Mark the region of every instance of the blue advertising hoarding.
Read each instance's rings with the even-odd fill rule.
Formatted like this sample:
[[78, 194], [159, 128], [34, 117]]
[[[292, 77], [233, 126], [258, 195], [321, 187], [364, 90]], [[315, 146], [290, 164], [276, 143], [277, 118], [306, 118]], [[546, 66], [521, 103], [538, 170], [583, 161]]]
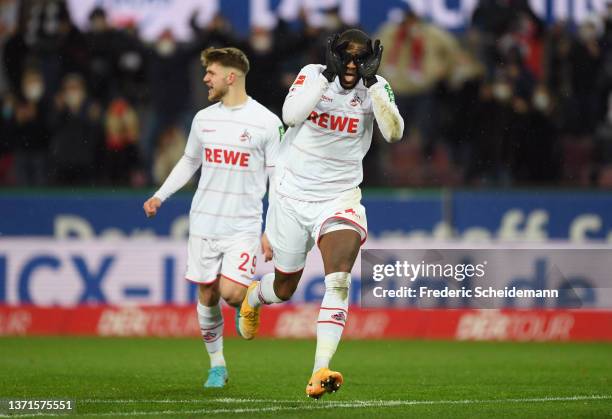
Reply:
[[[369, 232], [371, 238], [419, 238], [443, 240], [456, 238], [477, 241], [493, 239], [538, 241], [555, 240], [581, 240], [612, 241], [612, 193], [607, 192], [499, 191], [479, 192], [455, 191], [446, 193], [415, 193], [365, 194], [363, 202], [367, 212]], [[187, 193], [177, 195], [168, 200], [154, 219], [146, 219], [141, 206], [148, 195], [138, 194], [103, 192], [23, 194], [6, 192], [0, 196], [0, 236], [41, 236], [61, 238], [72, 237], [84, 238], [125, 236], [130, 237], [153, 236], [182, 238], [188, 235], [188, 215], [191, 196]]]

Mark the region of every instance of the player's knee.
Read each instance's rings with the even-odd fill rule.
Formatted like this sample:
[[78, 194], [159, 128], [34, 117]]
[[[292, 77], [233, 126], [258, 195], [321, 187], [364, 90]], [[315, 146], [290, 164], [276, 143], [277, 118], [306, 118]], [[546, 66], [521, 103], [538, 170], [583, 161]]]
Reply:
[[297, 287], [298, 281], [284, 280], [286, 281], [275, 281], [274, 286], [274, 291], [277, 297], [282, 300], [286, 301], [290, 300], [295, 291]]
[[333, 265], [332, 269], [334, 273], [347, 273], [352, 271], [353, 264], [352, 261], [348, 260], [337, 260]]
[[215, 305], [218, 301], [220, 296], [219, 289], [217, 281], [209, 284], [198, 284], [198, 298], [201, 304], [206, 306], [210, 306]]
[[221, 297], [225, 300], [227, 304], [233, 307], [240, 307], [244, 298], [246, 294], [246, 287], [228, 287], [223, 289], [222, 288]]

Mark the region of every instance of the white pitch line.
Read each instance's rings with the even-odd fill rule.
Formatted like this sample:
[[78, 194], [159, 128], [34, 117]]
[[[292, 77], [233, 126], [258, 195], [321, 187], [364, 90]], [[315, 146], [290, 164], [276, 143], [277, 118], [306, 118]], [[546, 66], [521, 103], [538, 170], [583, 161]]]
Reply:
[[[269, 403], [273, 404], [290, 403], [313, 403], [313, 400], [306, 397], [303, 399], [283, 399], [285, 400], [273, 399], [235, 398], [191, 399], [103, 399], [92, 399], [76, 400], [77, 403], [104, 404], [128, 404], [133, 403], [156, 404], [186, 403], [184, 404], [209, 403]], [[388, 400], [381, 399], [375, 400], [335, 400], [323, 399], [324, 403], [329, 404], [340, 404], [352, 403], [359, 404], [378, 403], [401, 404], [409, 403], [409, 404], [434, 402], [439, 403], [480, 403], [502, 401], [510, 402], [533, 401], [560, 401], [583, 400], [587, 399], [589, 400], [608, 399], [612, 398], [612, 395], [599, 395], [583, 396], [579, 395], [577, 396], [554, 396], [528, 399], [518, 398], [514, 399], [462, 400]]]
[[[281, 406], [246, 408], [205, 409], [187, 410], [140, 411], [126, 412], [85, 413], [78, 416], [135, 416], [158, 415], [212, 414], [245, 413], [256, 413], [286, 411], [301, 411], [327, 409], [332, 405], [336, 408], [354, 408], [390, 407], [420, 405], [458, 405], [481, 404], [528, 403], [556, 402], [612, 400], [612, 395], [592, 395], [588, 396], [549, 397], [531, 398], [489, 399], [443, 400], [367, 400], [345, 401], [327, 401], [320, 403], [311, 400], [308, 405], [294, 406]], [[67, 416], [71, 415], [38, 413], [24, 415], [0, 415], [0, 417], [58, 416]], [[265, 399], [243, 399], [221, 398], [225, 402], [259, 402]], [[301, 400], [281, 400], [286, 403], [301, 403]], [[271, 400], [264, 400], [268, 402], [274, 402]], [[207, 400], [197, 400], [202, 402]], [[208, 400], [209, 404], [213, 400]], [[145, 403], [142, 399], [140, 402]], [[176, 400], [173, 402], [181, 402]]]

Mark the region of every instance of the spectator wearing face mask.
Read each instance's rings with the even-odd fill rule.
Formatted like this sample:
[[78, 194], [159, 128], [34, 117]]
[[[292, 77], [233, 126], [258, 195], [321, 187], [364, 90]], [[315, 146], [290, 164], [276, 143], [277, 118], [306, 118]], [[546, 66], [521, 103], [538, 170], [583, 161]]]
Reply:
[[192, 60], [197, 56], [194, 49], [195, 45], [179, 45], [171, 30], [165, 30], [158, 38], [153, 47], [148, 53], [148, 82], [150, 94], [150, 116], [141, 146], [147, 166], [151, 164], [153, 152], [155, 148], [155, 142], [164, 128], [173, 125], [187, 126], [190, 112], [192, 108], [192, 99], [190, 69]]
[[102, 162], [103, 130], [101, 123], [101, 112], [99, 106], [90, 102], [87, 95], [86, 85], [83, 77], [77, 74], [69, 74], [62, 80], [62, 88], [55, 101], [55, 107], [52, 119], [52, 127], [54, 134], [51, 143], [51, 156], [55, 182], [60, 185], [91, 185], [97, 183], [102, 176], [101, 171]]
[[48, 114], [48, 106], [45, 99], [45, 85], [42, 75], [38, 69], [30, 68], [25, 71], [22, 79], [20, 96], [15, 109], [15, 130], [14, 134], [15, 154], [14, 166], [15, 172], [16, 183], [23, 186], [41, 186], [47, 184], [48, 156], [49, 145]]

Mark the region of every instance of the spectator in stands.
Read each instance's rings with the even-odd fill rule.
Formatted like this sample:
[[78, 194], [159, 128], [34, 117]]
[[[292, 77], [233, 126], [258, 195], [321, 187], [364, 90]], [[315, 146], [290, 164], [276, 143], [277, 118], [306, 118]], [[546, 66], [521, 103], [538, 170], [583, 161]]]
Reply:
[[142, 150], [148, 166], [152, 166], [152, 155], [155, 148], [155, 142], [159, 137], [160, 133], [167, 127], [177, 125], [187, 127], [191, 110], [193, 106], [190, 85], [190, 65], [195, 56], [196, 45], [180, 45], [169, 28], [161, 33], [148, 55], [148, 84], [150, 91], [150, 100], [151, 116], [143, 139]]
[[538, 184], [551, 184], [560, 178], [561, 144], [558, 138], [558, 131], [553, 119], [554, 102], [545, 84], [541, 83], [535, 87], [531, 102], [528, 124], [529, 128], [518, 157], [522, 162], [524, 171], [518, 174], [518, 180], [523, 184], [533, 183]]
[[12, 94], [8, 93], [1, 97], [2, 114], [0, 116], [0, 185], [12, 185], [15, 183], [14, 178], [13, 168], [15, 129], [15, 111], [16, 99]]
[[101, 169], [104, 132], [101, 121], [101, 109], [98, 104], [90, 102], [87, 93], [84, 77], [74, 73], [66, 76], [63, 80], [62, 89], [56, 97], [54, 113], [52, 119], [52, 129], [54, 133], [51, 143], [51, 155], [55, 183], [59, 185], [96, 185], [102, 176]]
[[432, 144], [435, 139], [434, 108], [434, 91], [440, 82], [449, 78], [456, 63], [461, 48], [453, 36], [446, 31], [422, 20], [414, 11], [408, 8], [401, 23], [390, 22], [384, 25], [374, 38], [379, 38], [386, 47], [380, 69], [380, 73], [394, 86], [397, 104], [405, 119], [407, 126], [415, 128], [426, 144]]
[[41, 186], [48, 183], [48, 159], [50, 136], [48, 125], [49, 121], [48, 106], [45, 95], [45, 85], [42, 74], [37, 68], [27, 68], [23, 76], [21, 93], [17, 102], [15, 112], [14, 151], [14, 159], [15, 179], [20, 186]]
[[117, 33], [119, 39], [116, 54], [116, 82], [120, 95], [124, 96], [128, 101], [136, 106], [149, 102], [149, 93], [147, 87], [147, 49], [139, 37], [138, 29], [135, 22], [131, 21], [126, 23], [125, 27]]
[[127, 185], [140, 178], [139, 174], [142, 170], [139, 152], [138, 143], [140, 136], [139, 121], [138, 116], [134, 108], [124, 98], [115, 98], [109, 105], [105, 117], [105, 155], [104, 174], [111, 185]]
[[608, 105], [605, 120], [598, 125], [594, 138], [595, 152], [594, 151], [596, 169], [598, 173], [599, 182], [601, 185], [603, 176], [605, 173], [605, 186], [610, 187], [612, 186], [612, 107], [612, 93], [608, 97]]
[[89, 31], [84, 34], [89, 56], [88, 65], [88, 84], [91, 97], [102, 104], [107, 104], [110, 99], [115, 92], [116, 88], [116, 57], [120, 46], [117, 31], [111, 28], [107, 21], [106, 12], [101, 8], [97, 7], [89, 14]]
[[15, 31], [7, 37], [3, 48], [2, 63], [7, 79], [7, 83], [10, 91], [15, 92], [19, 92], [21, 85], [21, 80], [30, 51], [30, 47], [26, 42], [26, 27], [25, 18], [21, 17], [18, 25]]
[[510, 172], [504, 150], [508, 143], [508, 130], [512, 117], [512, 102], [514, 95], [511, 85], [503, 76], [499, 76], [493, 83], [484, 83], [480, 90], [480, 97], [474, 113], [474, 122], [475, 126], [472, 131], [474, 135], [472, 141], [473, 155], [466, 172], [466, 181], [471, 184], [480, 185], [500, 185], [509, 183]]
[[541, 23], [531, 8], [527, 0], [480, 0], [472, 15], [472, 29], [477, 31], [480, 44], [480, 53], [478, 54], [486, 68], [488, 77], [492, 79], [495, 75], [496, 68], [501, 57], [499, 47], [507, 43], [520, 41], [527, 46], [534, 40], [538, 39]]
[[66, 4], [64, 0], [50, 0], [40, 3], [40, 7], [32, 7], [30, 11], [26, 42], [30, 48], [31, 58], [35, 59], [42, 71], [46, 85], [50, 92], [55, 92], [59, 89], [64, 75], [71, 73], [87, 74], [89, 59], [87, 45], [82, 34], [71, 20]]
[[570, 50], [569, 57], [571, 72], [571, 106], [567, 116], [571, 122], [569, 131], [577, 135], [593, 134], [597, 121], [599, 99], [597, 90], [602, 60], [602, 51], [599, 41], [598, 25], [595, 19], [588, 19], [579, 25], [577, 37]]

